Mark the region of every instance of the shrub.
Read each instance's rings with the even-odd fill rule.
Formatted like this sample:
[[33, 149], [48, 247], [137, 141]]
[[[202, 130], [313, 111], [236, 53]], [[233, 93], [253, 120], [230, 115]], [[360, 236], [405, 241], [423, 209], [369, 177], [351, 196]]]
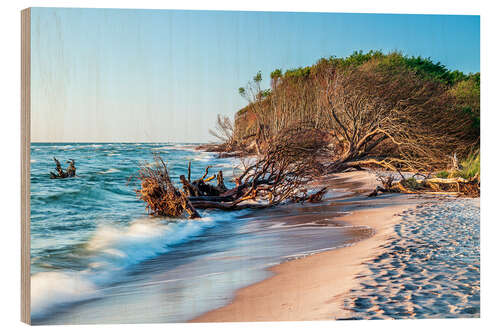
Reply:
[[435, 177], [440, 178], [448, 178], [450, 174], [448, 171], [442, 170], [444, 171], [440, 171], [436, 173]]
[[412, 190], [417, 190], [421, 188], [421, 184], [418, 183], [415, 177], [411, 177], [403, 180], [401, 180], [401, 184], [406, 188]]
[[479, 150], [475, 152], [471, 153], [461, 164], [462, 169], [459, 171], [459, 175], [463, 178], [468, 179], [475, 177], [475, 176], [480, 174], [480, 155]]

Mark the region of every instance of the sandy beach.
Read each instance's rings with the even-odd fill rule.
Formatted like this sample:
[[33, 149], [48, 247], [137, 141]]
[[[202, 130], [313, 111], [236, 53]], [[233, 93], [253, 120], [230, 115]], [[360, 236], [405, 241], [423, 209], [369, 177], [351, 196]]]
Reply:
[[350, 310], [345, 319], [395, 319], [418, 318], [479, 318], [480, 312], [479, 198], [445, 198], [438, 203], [431, 202], [406, 212], [394, 228], [395, 234], [383, 246], [383, 253], [365, 263], [368, 272], [357, 276], [358, 286], [349, 292], [349, 296], [345, 300], [345, 308]]
[[[336, 189], [346, 191], [346, 195], [330, 199], [336, 205], [348, 205], [348, 215], [334, 217], [335, 221], [352, 225], [367, 226], [374, 230], [374, 236], [355, 243], [350, 246], [323, 252], [283, 263], [271, 268], [274, 275], [268, 279], [239, 290], [230, 304], [212, 311], [192, 320], [196, 322], [286, 321], [381, 318], [398, 318], [384, 312], [384, 304], [390, 305], [398, 302], [386, 299], [382, 302], [365, 304], [367, 288], [362, 288], [362, 283], [367, 283], [367, 279], [390, 275], [386, 271], [378, 275], [374, 274], [377, 268], [370, 264], [385, 257], [388, 251], [398, 245], [396, 240], [402, 236], [396, 232], [395, 226], [402, 222], [402, 216], [412, 212], [418, 207], [446, 199], [448, 197], [437, 197], [391, 194], [368, 199], [365, 195], [375, 188], [377, 181], [374, 173], [362, 171], [342, 174], [322, 179], [319, 183], [326, 183]], [[412, 288], [408, 283], [408, 278], [400, 275], [398, 280], [382, 278], [376, 286], [392, 290], [423, 289], [416, 283]], [[439, 275], [438, 271], [429, 273], [428, 279], [432, 279]], [[469, 310], [469, 314], [478, 315], [478, 311]], [[467, 297], [457, 292], [458, 297]], [[401, 318], [412, 318], [410, 314]], [[427, 282], [421, 277], [422, 283]], [[390, 298], [390, 293], [384, 294]]]

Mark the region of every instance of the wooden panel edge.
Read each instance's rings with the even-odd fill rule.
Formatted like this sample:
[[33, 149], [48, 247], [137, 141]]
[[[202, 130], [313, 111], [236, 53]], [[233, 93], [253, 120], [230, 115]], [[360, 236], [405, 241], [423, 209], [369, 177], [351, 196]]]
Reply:
[[31, 324], [31, 289], [30, 283], [31, 279], [30, 266], [30, 189], [30, 120], [31, 116], [30, 81], [31, 43], [31, 7], [21, 11], [21, 321], [27, 324]]

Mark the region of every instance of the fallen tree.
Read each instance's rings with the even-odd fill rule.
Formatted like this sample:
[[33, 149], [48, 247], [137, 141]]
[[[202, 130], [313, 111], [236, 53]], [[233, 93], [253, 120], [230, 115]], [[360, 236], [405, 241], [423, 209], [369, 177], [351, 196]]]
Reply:
[[173, 185], [166, 165], [160, 157], [155, 156], [155, 162], [152, 166], [148, 165], [142, 165], [139, 171], [138, 177], [141, 182], [141, 188], [136, 190], [136, 193], [140, 199], [146, 202], [146, 208], [151, 215], [158, 216], [165, 216], [178, 217], [186, 212], [190, 218], [196, 218], [201, 217], [191, 204], [186, 195], [180, 191]]
[[186, 214], [190, 218], [201, 217], [196, 209], [217, 209], [226, 210], [257, 209], [271, 207], [284, 202], [320, 202], [327, 191], [326, 187], [312, 193], [307, 189], [307, 185], [319, 171], [320, 164], [315, 160], [316, 153], [310, 150], [319, 150], [321, 145], [316, 142], [316, 136], [302, 136], [293, 129], [282, 134], [281, 139], [270, 148], [261, 156], [250, 162], [243, 162], [243, 171], [233, 178], [234, 188], [228, 188], [224, 181], [224, 175], [222, 171], [209, 176], [211, 166], [206, 167], [204, 174], [199, 179], [191, 180], [191, 164], [188, 164], [187, 175], [180, 175], [179, 180], [181, 186], [177, 188], [173, 183], [168, 172], [167, 165], [159, 155], [154, 156], [156, 162], [152, 165], [145, 164], [141, 166], [138, 177], [141, 183], [141, 187], [135, 191], [139, 198], [147, 203], [146, 207], [151, 215], [178, 217]]
[[474, 177], [471, 179], [465, 179], [460, 177], [452, 178], [430, 178], [426, 177], [422, 179], [416, 179], [415, 176], [407, 178], [403, 178], [400, 180], [395, 182], [395, 177], [391, 175], [384, 177], [381, 176], [377, 178], [383, 185], [378, 187], [367, 196], [369, 197], [374, 197], [381, 193], [395, 193], [418, 194], [444, 194], [473, 197], [479, 197], [480, 193], [480, 181], [479, 176]]

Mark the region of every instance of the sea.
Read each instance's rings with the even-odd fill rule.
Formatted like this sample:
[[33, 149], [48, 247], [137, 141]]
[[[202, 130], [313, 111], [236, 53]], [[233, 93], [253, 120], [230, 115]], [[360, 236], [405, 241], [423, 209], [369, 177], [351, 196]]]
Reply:
[[[194, 144], [170, 143], [31, 143], [31, 312], [33, 324], [84, 324], [186, 322], [206, 312], [230, 303], [238, 289], [270, 277], [272, 273], [269, 268], [282, 262], [329, 249], [346, 246], [370, 236], [372, 231], [367, 228], [335, 223], [320, 213], [322, 209], [311, 210], [310, 218], [294, 220], [289, 214], [290, 210], [305, 210], [304, 205], [292, 204], [256, 214], [252, 211], [224, 212], [213, 210], [203, 210], [200, 219], [165, 218], [151, 217], [135, 193], [139, 185], [137, 177], [140, 166], [154, 163], [154, 155], [159, 154], [167, 163], [172, 179], [177, 182], [180, 174], [186, 174], [188, 163], [192, 162], [192, 178], [201, 177], [205, 168], [211, 165], [210, 174], [223, 170], [227, 187], [232, 187], [231, 176], [241, 172], [241, 161], [233, 158], [218, 158], [216, 153], [197, 151]], [[69, 159], [75, 160], [76, 178], [50, 179], [49, 172], [56, 170], [53, 157], [57, 158], [65, 169]]]

